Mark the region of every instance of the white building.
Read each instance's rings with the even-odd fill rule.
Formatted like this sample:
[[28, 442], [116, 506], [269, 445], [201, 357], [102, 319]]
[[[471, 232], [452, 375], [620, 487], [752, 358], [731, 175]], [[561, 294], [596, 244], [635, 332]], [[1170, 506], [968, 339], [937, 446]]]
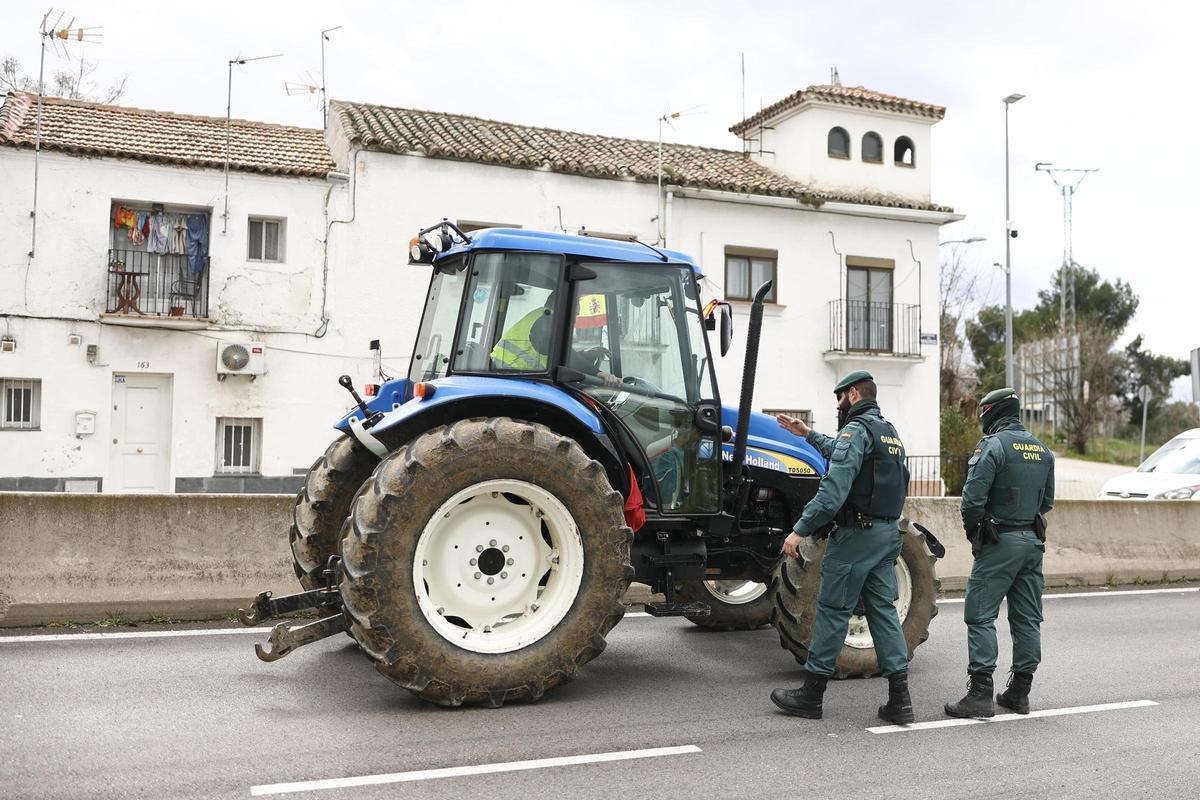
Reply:
[[[692, 253], [705, 269], [707, 294], [728, 298], [739, 314], [734, 350], [717, 365], [725, 404], [737, 404], [747, 299], [763, 278], [777, 281], [766, 316], [754, 406], [808, 413], [823, 430], [835, 426], [831, 388], [839, 375], [869, 368], [881, 385], [881, 403], [913, 454], [938, 454], [938, 345], [920, 334], [937, 330], [937, 227], [960, 217], [930, 201], [930, 129], [944, 109], [856, 88], [823, 85], [799, 92], [731, 128], [744, 142], [742, 151], [664, 145], [663, 195], [657, 195], [657, 143], [543, 129], [447, 114], [333, 101], [328, 132], [235, 121], [225, 218], [224, 120], [49, 100], [43, 110], [36, 249], [31, 258], [34, 98], [10, 94], [0, 115], [0, 178], [8, 190], [0, 202], [0, 333], [14, 342], [0, 357], [5, 407], [0, 410], [0, 489], [139, 491], [288, 491], [331, 438], [329, 427], [348, 404], [335, 378], [349, 372], [360, 383], [376, 376], [367, 341], [381, 339], [388, 372], [404, 373], [424, 300], [428, 270], [406, 266], [407, 241], [418, 228], [447, 216], [465, 227], [501, 225], [640, 239]], [[187, 255], [149, 253], [130, 228], [113, 226], [117, 209], [153, 214], [158, 203], [164, 213], [200, 213], [210, 224], [208, 263], [190, 268]], [[263, 350], [265, 374], [217, 379], [219, 342], [237, 342]]]

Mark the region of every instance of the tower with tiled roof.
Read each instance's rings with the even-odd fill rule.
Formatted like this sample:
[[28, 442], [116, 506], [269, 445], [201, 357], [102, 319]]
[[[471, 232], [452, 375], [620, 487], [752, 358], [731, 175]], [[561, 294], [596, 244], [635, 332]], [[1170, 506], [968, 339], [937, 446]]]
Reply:
[[752, 159], [816, 190], [839, 194], [857, 194], [865, 191], [884, 192], [920, 205], [930, 201], [931, 127], [945, 116], [945, 107], [886, 94], [860, 87], [836, 85], [812, 85], [774, 103], [729, 129], [743, 140], [743, 147]]

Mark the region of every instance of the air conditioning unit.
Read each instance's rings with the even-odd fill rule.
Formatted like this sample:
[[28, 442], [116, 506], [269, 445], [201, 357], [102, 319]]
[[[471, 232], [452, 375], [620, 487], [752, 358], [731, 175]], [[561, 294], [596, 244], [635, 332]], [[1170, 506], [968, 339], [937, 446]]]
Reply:
[[245, 375], [250, 376], [252, 380], [257, 376], [265, 373], [265, 345], [260, 342], [233, 342], [219, 341], [217, 347], [216, 370], [219, 380], [223, 380], [229, 375]]

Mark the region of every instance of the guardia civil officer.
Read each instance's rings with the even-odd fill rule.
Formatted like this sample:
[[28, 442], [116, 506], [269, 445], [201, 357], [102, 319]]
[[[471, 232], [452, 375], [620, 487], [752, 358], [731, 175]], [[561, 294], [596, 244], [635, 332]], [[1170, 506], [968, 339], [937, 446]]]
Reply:
[[996, 696], [996, 703], [1019, 714], [1029, 714], [1029, 696], [1033, 675], [1040, 661], [1045, 516], [1054, 504], [1054, 457], [1050, 449], [1029, 433], [1019, 419], [1019, 401], [1013, 388], [1003, 388], [990, 392], [980, 400], [979, 415], [984, 435], [968, 462], [968, 472], [961, 503], [962, 519], [975, 559], [966, 590], [964, 619], [968, 628], [969, 685], [967, 696], [944, 707], [947, 714], [956, 717], [993, 717], [993, 674], [998, 659], [995, 623], [1001, 601], [1007, 597], [1010, 632], [1013, 645], [1012, 670], [1006, 691]]
[[832, 521], [836, 522], [822, 562], [815, 623], [805, 666], [807, 678], [802, 687], [792, 690], [774, 689], [770, 699], [786, 713], [820, 720], [824, 693], [847, 634], [849, 618], [861, 595], [881, 670], [889, 682], [888, 703], [879, 709], [879, 717], [898, 724], [912, 723], [914, 716], [907, 683], [908, 649], [894, 604], [897, 594], [894, 566], [901, 551], [901, 534], [896, 526], [906, 497], [908, 478], [903, 446], [893, 426], [883, 419], [876, 401], [877, 387], [870, 373], [857, 370], [841, 380], [834, 389], [838, 402], [839, 433], [832, 438], [813, 431], [799, 419], [780, 416], [780, 425], [805, 438], [828, 458], [828, 469], [813, 500], [808, 503], [782, 548], [789, 557], [810, 553], [815, 546], [812, 536]]

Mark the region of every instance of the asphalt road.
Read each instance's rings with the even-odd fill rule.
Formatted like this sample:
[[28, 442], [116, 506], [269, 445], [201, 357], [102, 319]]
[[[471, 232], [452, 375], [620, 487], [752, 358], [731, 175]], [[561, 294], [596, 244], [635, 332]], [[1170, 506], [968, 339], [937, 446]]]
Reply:
[[[771, 687], [796, 684], [798, 668], [770, 630], [712, 634], [683, 621], [628, 617], [613, 631], [607, 651], [572, 682], [532, 705], [450, 710], [427, 706], [386, 681], [343, 636], [317, 643], [270, 665], [253, 655], [254, 633], [29, 642], [0, 638], [0, 796], [7, 798], [170, 797], [244, 798], [276, 784], [663, 748], [687, 749], [649, 757], [456, 776], [407, 775], [408, 782], [321, 789], [275, 795], [284, 798], [448, 798], [917, 797], [1194, 798], [1200, 790], [1200, 592], [1182, 592], [1047, 599], [1043, 663], [1035, 684], [1035, 711], [1152, 700], [1153, 705], [953, 727], [870, 733], [887, 684], [879, 679], [833, 683], [826, 696], [826, 719], [815, 722], [779, 715], [766, 698]], [[918, 721], [942, 720], [941, 703], [963, 694], [965, 643], [961, 602], [947, 602], [912, 664], [911, 679]]]

